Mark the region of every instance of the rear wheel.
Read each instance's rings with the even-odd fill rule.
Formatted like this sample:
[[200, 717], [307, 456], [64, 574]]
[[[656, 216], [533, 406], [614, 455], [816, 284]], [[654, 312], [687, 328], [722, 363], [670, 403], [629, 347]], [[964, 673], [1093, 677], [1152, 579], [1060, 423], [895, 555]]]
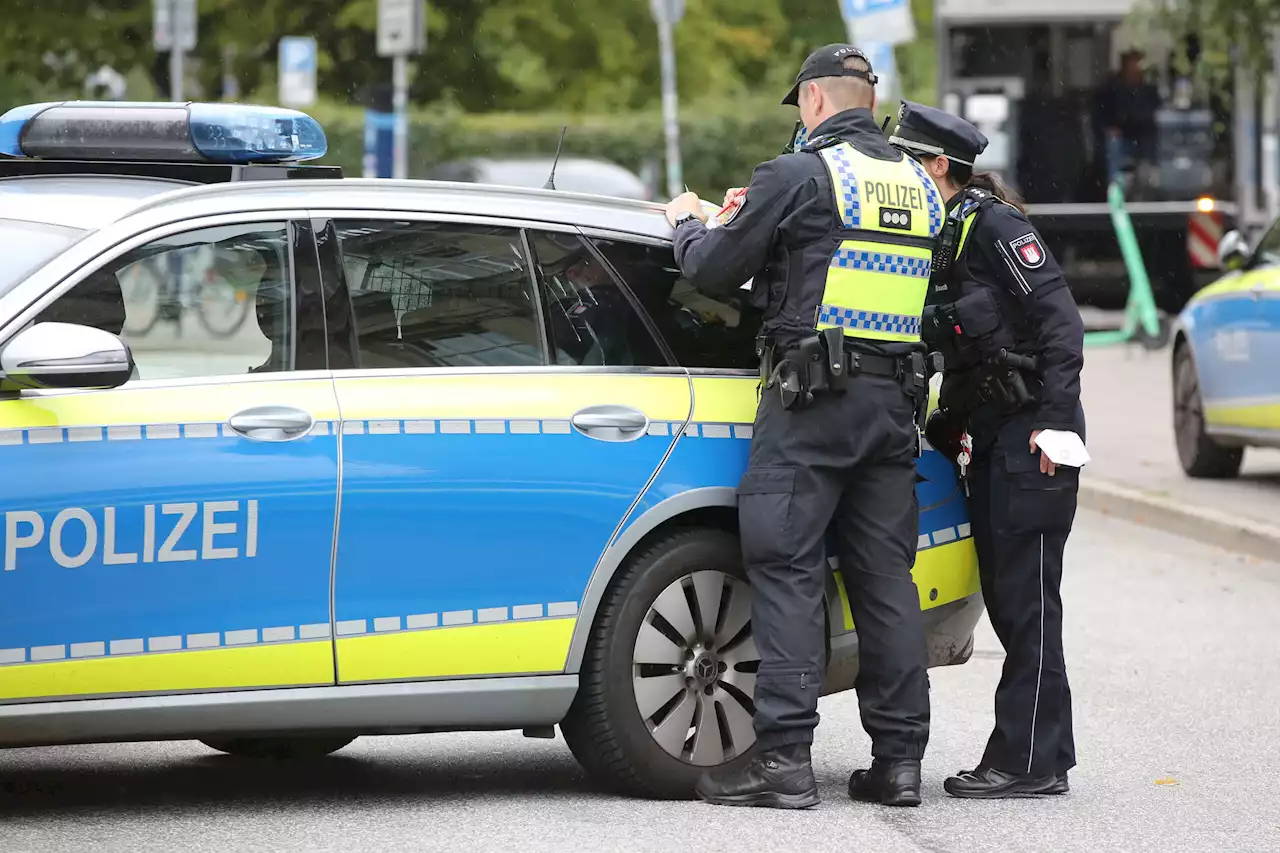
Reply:
[[662, 539], [631, 560], [602, 601], [584, 658], [578, 695], [561, 726], [570, 750], [596, 781], [627, 794], [667, 799], [690, 798], [699, 775], [714, 767], [745, 762], [755, 741], [753, 693], [759, 660], [750, 625], [750, 591], [743, 576], [738, 539], [725, 531], [701, 529], [678, 532]]
[[236, 738], [201, 740], [203, 744], [212, 749], [239, 757], [258, 759], [291, 760], [301, 760], [319, 758], [340, 750], [355, 740], [355, 736], [299, 736], [272, 738]]
[[1174, 403], [1174, 428], [1179, 459], [1185, 473], [1193, 478], [1225, 479], [1237, 476], [1242, 465], [1243, 448], [1223, 446], [1215, 442], [1206, 432], [1203, 401], [1195, 365], [1188, 346], [1184, 345], [1178, 347], [1175, 356]]

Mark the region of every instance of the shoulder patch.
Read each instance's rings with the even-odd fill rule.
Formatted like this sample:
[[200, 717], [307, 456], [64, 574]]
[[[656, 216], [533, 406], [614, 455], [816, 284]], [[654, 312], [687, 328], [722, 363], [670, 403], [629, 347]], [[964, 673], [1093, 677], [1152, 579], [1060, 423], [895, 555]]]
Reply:
[[1021, 265], [1032, 270], [1040, 268], [1046, 261], [1046, 253], [1038, 235], [1034, 232], [1030, 232], [1009, 242], [1009, 246], [1013, 251]]

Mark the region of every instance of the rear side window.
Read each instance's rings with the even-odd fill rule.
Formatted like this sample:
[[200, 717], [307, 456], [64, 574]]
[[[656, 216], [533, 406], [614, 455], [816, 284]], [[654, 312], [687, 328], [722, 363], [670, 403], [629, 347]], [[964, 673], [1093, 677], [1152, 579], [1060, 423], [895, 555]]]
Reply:
[[0, 256], [4, 261], [0, 268], [0, 293], [5, 292], [25, 279], [31, 272], [42, 266], [82, 237], [85, 232], [76, 229], [53, 225], [0, 218]]
[[523, 366], [544, 364], [543, 348], [533, 293], [533, 278], [519, 230], [492, 226], [388, 220], [337, 220], [335, 224], [352, 311], [357, 360], [349, 366], [367, 369], [467, 366]]
[[558, 365], [635, 366], [665, 366], [669, 363], [635, 307], [606, 265], [601, 262], [582, 238], [572, 234], [530, 231], [529, 236], [538, 268], [553, 360]]
[[596, 237], [592, 242], [637, 296], [681, 366], [697, 369], [756, 369], [758, 365], [754, 342], [762, 321], [761, 313], [747, 303], [747, 290], [736, 290], [732, 296], [703, 292], [683, 278], [675, 262], [671, 247]]

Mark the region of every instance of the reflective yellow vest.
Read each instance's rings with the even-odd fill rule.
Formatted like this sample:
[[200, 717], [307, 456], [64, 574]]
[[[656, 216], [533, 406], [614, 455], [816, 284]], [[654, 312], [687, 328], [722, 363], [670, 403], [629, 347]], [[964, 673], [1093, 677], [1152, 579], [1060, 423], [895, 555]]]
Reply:
[[944, 206], [936, 185], [918, 162], [908, 156], [895, 163], [864, 156], [846, 141], [818, 149], [831, 175], [836, 203], [845, 231], [828, 269], [823, 296], [816, 312], [815, 324], [818, 331], [839, 326], [846, 338], [898, 342], [919, 342], [922, 314], [931, 273], [935, 241], [943, 226]]

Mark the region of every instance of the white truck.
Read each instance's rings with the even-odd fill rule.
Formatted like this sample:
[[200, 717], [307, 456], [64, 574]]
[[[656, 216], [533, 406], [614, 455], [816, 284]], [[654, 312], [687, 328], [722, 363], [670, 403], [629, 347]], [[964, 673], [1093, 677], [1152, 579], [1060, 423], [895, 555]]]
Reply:
[[[935, 17], [940, 105], [977, 123], [992, 141], [977, 167], [998, 172], [1024, 196], [1035, 222], [1059, 260], [1079, 300], [1111, 308], [1123, 303], [1127, 276], [1106, 203], [1109, 178], [1107, 116], [1103, 101], [1127, 48], [1135, 43], [1127, 19], [1137, 0], [1033, 0], [936, 0]], [[1174, 53], [1195, 59], [1199, 49], [1195, 41], [1164, 39], [1141, 60], [1146, 80], [1155, 84], [1159, 103], [1149, 115], [1144, 150], [1120, 175], [1130, 213], [1159, 307], [1174, 314], [1196, 290], [1220, 274], [1216, 248], [1223, 233], [1233, 227], [1256, 227], [1267, 219], [1257, 208], [1263, 187], [1276, 185], [1272, 169], [1259, 175], [1259, 140], [1274, 140], [1274, 134], [1258, 133], [1253, 117], [1261, 101], [1253, 86], [1237, 74], [1235, 89], [1244, 108], [1236, 110], [1201, 83], [1177, 76]]]

